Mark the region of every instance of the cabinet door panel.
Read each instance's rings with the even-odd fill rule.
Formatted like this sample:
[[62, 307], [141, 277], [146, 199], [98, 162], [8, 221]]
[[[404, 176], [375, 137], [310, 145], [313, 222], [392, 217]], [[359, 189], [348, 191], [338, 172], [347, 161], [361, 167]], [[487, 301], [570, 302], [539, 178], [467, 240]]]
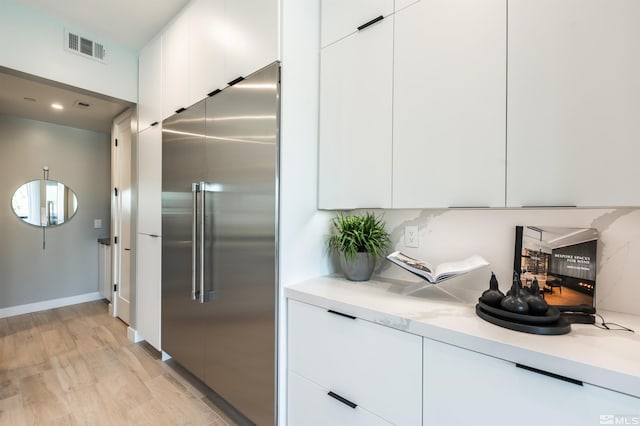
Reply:
[[424, 0], [395, 14], [393, 132], [393, 208], [466, 207], [504, 207], [506, 91], [506, 4], [504, 0]]
[[288, 374], [288, 424], [293, 425], [316, 426], [387, 426], [392, 425], [361, 407], [352, 408], [329, 396], [327, 390], [291, 371]]
[[321, 55], [319, 171], [319, 207], [324, 209], [343, 208], [391, 208], [391, 180], [392, 94], [393, 16], [322, 50]]
[[162, 80], [161, 76], [162, 66], [162, 39], [159, 35], [141, 51], [139, 59], [139, 76], [138, 117], [138, 127], [140, 131], [147, 129], [151, 124], [162, 120], [162, 98], [161, 94], [162, 86]]
[[157, 350], [161, 350], [160, 342], [161, 328], [160, 330], [161, 320], [161, 238], [142, 234], [138, 234], [137, 267], [137, 330], [143, 338]]
[[407, 7], [412, 4], [416, 3], [422, 0], [395, 0], [395, 11], [398, 11], [403, 9]]
[[[536, 426], [542, 424], [575, 425], [600, 424], [600, 415], [636, 413], [640, 403], [640, 399], [586, 384], [581, 386], [537, 373], [518, 368], [513, 363], [425, 338], [424, 343], [424, 424], [450, 425], [471, 424], [479, 424]], [[464, 410], [459, 409], [460, 402], [464, 402]]]
[[162, 118], [164, 119], [174, 114], [177, 109], [188, 107], [188, 63], [189, 55], [188, 46], [189, 28], [191, 16], [187, 8], [168, 28], [163, 34], [162, 51]]
[[388, 16], [393, 12], [394, 6], [394, 0], [322, 0], [321, 5], [321, 47], [324, 47], [348, 35], [356, 32], [358, 27], [379, 16]]
[[289, 369], [327, 389], [336, 393], [394, 424], [421, 425], [421, 383], [422, 341], [421, 337], [358, 319], [352, 319], [330, 313], [325, 309], [289, 300]]
[[138, 150], [138, 232], [151, 235], [161, 235], [161, 195], [162, 190], [161, 186], [162, 174], [162, 142], [161, 125], [157, 125], [139, 133]]
[[271, 0], [225, 0], [226, 41], [225, 48], [225, 81], [228, 82], [240, 76], [245, 77], [278, 59], [278, 2]]
[[188, 74], [189, 88], [189, 96], [188, 103], [191, 105], [207, 97], [207, 94], [216, 89], [223, 89], [226, 85], [224, 70], [224, 54], [225, 20], [224, 11], [225, 7], [224, 0], [198, 0], [192, 4], [192, 21], [189, 27], [189, 70]]
[[636, 163], [640, 155], [640, 85], [637, 80], [640, 72], [640, 2], [633, 0], [569, 0], [560, 2], [552, 0], [509, 0], [508, 89], [508, 138], [507, 205], [516, 207], [529, 205], [640, 206], [640, 193], [637, 189], [640, 173]]

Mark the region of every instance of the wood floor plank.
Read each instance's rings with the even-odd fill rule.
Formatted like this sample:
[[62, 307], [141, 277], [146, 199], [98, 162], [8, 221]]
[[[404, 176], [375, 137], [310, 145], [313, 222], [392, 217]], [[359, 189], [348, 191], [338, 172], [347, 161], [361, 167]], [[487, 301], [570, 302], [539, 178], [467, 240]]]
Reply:
[[0, 424], [4, 425], [21, 426], [27, 425], [27, 420], [25, 414], [25, 410], [23, 409], [22, 400], [20, 395], [16, 395], [10, 398], [0, 399]]
[[66, 395], [66, 399], [71, 413], [75, 423], [82, 425], [93, 425], [98, 426], [102, 425], [109, 426], [109, 414], [105, 405], [101, 400], [95, 385], [90, 385], [80, 389], [69, 391]]
[[57, 355], [66, 353], [75, 349], [76, 345], [74, 340], [66, 330], [66, 327], [61, 327], [57, 328], [49, 329], [40, 332], [45, 346], [45, 350], [50, 358]]
[[173, 367], [162, 362], [159, 356], [146, 343], [136, 344], [127, 339], [127, 325], [118, 319], [109, 316], [107, 306], [102, 300], [13, 317], [0, 319], [0, 425], [20, 426], [25, 425], [98, 425], [149, 425], [158, 426], [195, 425], [229, 426], [233, 424], [218, 413], [219, 409]]
[[58, 377], [60, 385], [64, 392], [68, 392], [89, 386], [95, 384], [97, 380], [94, 374], [90, 370], [89, 366], [85, 359], [76, 351], [71, 351], [51, 358], [51, 364]]

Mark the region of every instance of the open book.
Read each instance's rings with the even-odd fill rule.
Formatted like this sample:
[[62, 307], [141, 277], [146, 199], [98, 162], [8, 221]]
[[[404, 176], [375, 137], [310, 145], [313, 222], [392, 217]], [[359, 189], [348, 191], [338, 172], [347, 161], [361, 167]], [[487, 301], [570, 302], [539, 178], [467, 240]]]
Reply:
[[443, 263], [436, 266], [435, 267], [424, 261], [410, 257], [399, 251], [388, 254], [387, 259], [410, 272], [411, 272], [432, 283], [439, 283], [450, 278], [466, 273], [489, 264], [486, 260], [479, 256], [475, 255], [463, 260]]

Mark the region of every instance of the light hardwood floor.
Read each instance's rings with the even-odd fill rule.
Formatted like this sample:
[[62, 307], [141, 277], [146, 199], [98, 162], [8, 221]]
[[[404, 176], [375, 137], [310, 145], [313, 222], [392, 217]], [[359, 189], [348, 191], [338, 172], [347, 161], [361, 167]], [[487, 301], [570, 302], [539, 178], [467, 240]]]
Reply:
[[171, 367], [160, 360], [158, 354], [146, 344], [134, 344], [126, 339], [126, 325], [119, 320], [109, 316], [107, 306], [102, 300], [8, 318], [0, 319], [0, 425], [154, 425], [230, 425], [230, 421], [222, 416], [211, 402], [200, 390]]

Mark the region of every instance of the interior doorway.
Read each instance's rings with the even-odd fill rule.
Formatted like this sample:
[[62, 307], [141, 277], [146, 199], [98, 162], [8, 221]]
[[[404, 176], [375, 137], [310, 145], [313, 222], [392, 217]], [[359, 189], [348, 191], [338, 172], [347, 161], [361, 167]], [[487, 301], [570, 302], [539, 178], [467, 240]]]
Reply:
[[114, 316], [118, 317], [127, 324], [130, 324], [130, 315], [132, 288], [131, 278], [132, 274], [132, 174], [132, 111], [128, 110], [117, 117], [113, 122], [111, 159], [112, 157], [111, 226], [113, 247], [112, 252], [112, 265], [113, 287], [112, 308]]

